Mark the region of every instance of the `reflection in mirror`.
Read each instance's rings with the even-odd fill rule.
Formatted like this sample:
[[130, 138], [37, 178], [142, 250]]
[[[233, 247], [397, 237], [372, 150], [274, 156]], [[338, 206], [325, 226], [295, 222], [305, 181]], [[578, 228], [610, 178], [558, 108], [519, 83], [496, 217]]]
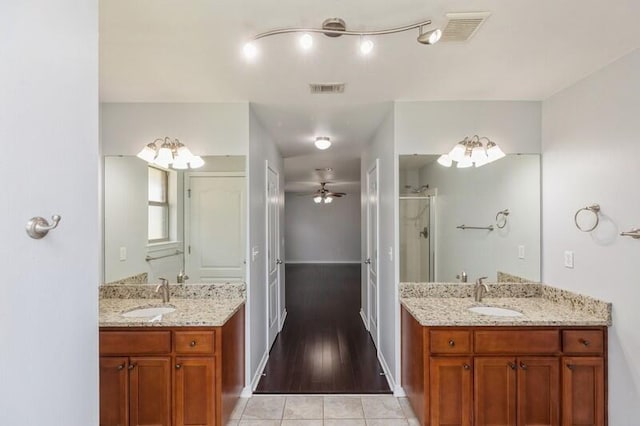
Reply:
[[470, 282], [485, 275], [492, 281], [540, 281], [540, 155], [508, 155], [499, 161], [477, 168], [446, 168], [437, 163], [437, 155], [400, 156], [399, 184], [400, 282], [460, 282], [464, 273]]
[[242, 156], [204, 156], [205, 165], [197, 170], [180, 171], [151, 165], [134, 156], [106, 156], [104, 162], [104, 275], [106, 283], [140, 284], [157, 282], [161, 276], [177, 283], [186, 275], [190, 283], [202, 283], [244, 281], [245, 272], [246, 184], [245, 176], [246, 158]]

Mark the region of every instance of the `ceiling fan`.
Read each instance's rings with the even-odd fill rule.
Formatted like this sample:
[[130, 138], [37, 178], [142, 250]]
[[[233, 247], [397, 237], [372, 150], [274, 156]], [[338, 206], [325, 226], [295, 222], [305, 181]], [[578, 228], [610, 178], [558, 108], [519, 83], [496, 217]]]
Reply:
[[315, 203], [325, 203], [325, 204], [333, 202], [333, 198], [340, 198], [348, 194], [341, 192], [334, 192], [330, 190], [326, 187], [327, 182], [320, 182], [321, 187], [313, 193], [301, 194], [298, 195], [305, 196], [312, 196]]

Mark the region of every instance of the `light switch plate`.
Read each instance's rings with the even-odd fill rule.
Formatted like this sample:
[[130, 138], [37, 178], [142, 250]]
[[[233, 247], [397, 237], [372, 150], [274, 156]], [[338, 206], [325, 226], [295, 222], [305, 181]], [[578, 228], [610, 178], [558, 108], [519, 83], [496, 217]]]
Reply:
[[120, 247], [119, 250], [119, 260], [122, 261], [126, 261], [127, 259], [127, 248], [125, 247]]
[[393, 247], [389, 247], [388, 251], [389, 261], [393, 262]]
[[254, 246], [252, 249], [251, 253], [252, 261], [255, 261], [259, 253], [259, 250], [257, 246]]
[[574, 268], [574, 252], [572, 251], [565, 251], [564, 254], [564, 266], [567, 268]]
[[523, 245], [519, 245], [518, 248], [518, 258], [521, 259], [525, 259], [525, 246]]

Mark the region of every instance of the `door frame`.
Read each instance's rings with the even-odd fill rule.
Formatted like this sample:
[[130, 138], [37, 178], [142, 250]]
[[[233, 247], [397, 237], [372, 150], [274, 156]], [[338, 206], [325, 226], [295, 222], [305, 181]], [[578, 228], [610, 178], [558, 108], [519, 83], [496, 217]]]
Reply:
[[[265, 299], [266, 303], [266, 353], [268, 357], [272, 344], [269, 333], [270, 327], [270, 320], [269, 315], [270, 299], [269, 288], [270, 284], [269, 279], [269, 248], [270, 243], [269, 236], [269, 172], [271, 171], [277, 176], [278, 190], [278, 200], [280, 197], [280, 173], [271, 166], [268, 160], [265, 160], [265, 185], [264, 189], [265, 199], [265, 272], [266, 295]], [[276, 300], [276, 316], [277, 330], [274, 339], [274, 343], [281, 329], [281, 313], [280, 298], [281, 276], [281, 265], [276, 263], [276, 276], [276, 291], [277, 295]], [[275, 245], [277, 252], [274, 257], [280, 260], [280, 208], [278, 204], [277, 213], [276, 228], [277, 240]]]
[[[365, 254], [366, 258], [370, 258], [369, 251], [371, 237], [370, 232], [370, 223], [371, 219], [370, 210], [370, 200], [369, 193], [371, 172], [375, 170], [376, 189], [375, 193], [376, 199], [375, 212], [376, 210], [376, 225], [375, 229], [376, 237], [375, 257], [376, 273], [376, 285], [375, 310], [378, 321], [376, 325], [376, 337], [372, 336], [378, 355], [380, 354], [379, 344], [380, 338], [379, 305], [379, 282], [380, 234], [380, 224], [379, 215], [380, 209], [379, 196], [380, 190], [379, 185], [380, 181], [379, 174], [380, 159], [376, 158], [372, 165], [367, 169], [366, 178], [366, 193], [367, 197], [366, 206], [366, 241]], [[366, 323], [368, 331], [371, 335], [371, 313], [372, 295], [370, 289], [370, 264], [367, 264], [365, 278], [367, 293], [367, 308]]]

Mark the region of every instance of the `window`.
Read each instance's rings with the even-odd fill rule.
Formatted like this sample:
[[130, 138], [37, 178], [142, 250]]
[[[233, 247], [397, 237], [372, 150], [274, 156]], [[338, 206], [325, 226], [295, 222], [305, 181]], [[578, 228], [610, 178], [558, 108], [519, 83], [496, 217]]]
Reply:
[[169, 213], [168, 190], [168, 172], [154, 167], [148, 167], [148, 239], [150, 243], [156, 242], [169, 241]]

